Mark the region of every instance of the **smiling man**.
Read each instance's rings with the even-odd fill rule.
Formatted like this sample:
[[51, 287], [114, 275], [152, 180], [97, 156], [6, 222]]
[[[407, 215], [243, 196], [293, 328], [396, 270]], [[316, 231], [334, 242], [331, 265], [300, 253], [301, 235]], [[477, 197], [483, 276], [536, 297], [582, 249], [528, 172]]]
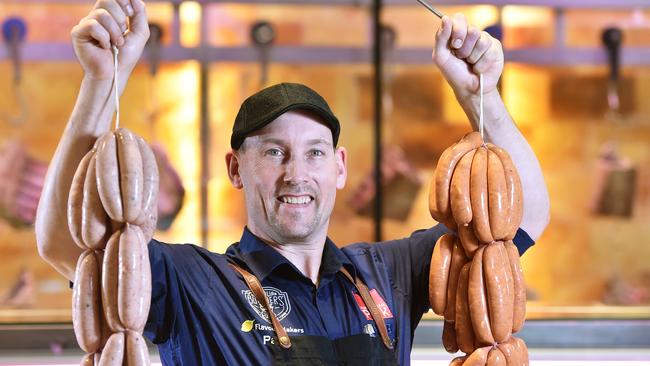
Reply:
[[[244, 101], [234, 123], [231, 140], [232, 149], [226, 156], [227, 173], [234, 187], [244, 190], [248, 221], [239, 242], [230, 246], [224, 254], [213, 253], [197, 245], [172, 245], [153, 240], [148, 244], [152, 273], [152, 302], [144, 335], [158, 346], [164, 365], [409, 365], [415, 327], [429, 307], [427, 292], [430, 257], [436, 240], [448, 230], [443, 224], [415, 232], [407, 238], [378, 243], [356, 243], [339, 248], [326, 236], [337, 192], [345, 186], [347, 174], [347, 151], [338, 145], [341, 124], [324, 99], [313, 90], [301, 84], [283, 83], [261, 90]], [[120, 47], [120, 86], [124, 86], [144, 47], [148, 34], [144, 3], [140, 0], [99, 0], [90, 14], [72, 30], [73, 46], [85, 73], [77, 102], [50, 166], [37, 214], [36, 231], [40, 255], [68, 279], [74, 280], [75, 265], [80, 252], [67, 230], [66, 211], [71, 180], [77, 165], [97, 137], [109, 129], [112, 112], [112, 67], [111, 42]], [[436, 35], [433, 60], [453, 89], [473, 128], [477, 130], [479, 105], [478, 73], [485, 75], [485, 138], [509, 151], [521, 176], [525, 203], [522, 222], [514, 241], [522, 254], [541, 235], [548, 222], [548, 195], [537, 159], [508, 114], [496, 86], [504, 66], [500, 42], [470, 25], [461, 14], [444, 20]]]

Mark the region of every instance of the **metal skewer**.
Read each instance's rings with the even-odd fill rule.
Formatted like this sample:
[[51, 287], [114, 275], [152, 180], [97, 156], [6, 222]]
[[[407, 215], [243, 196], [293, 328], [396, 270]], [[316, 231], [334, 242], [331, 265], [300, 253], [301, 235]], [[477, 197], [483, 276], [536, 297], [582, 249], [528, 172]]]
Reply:
[[445, 14], [443, 14], [435, 8], [422, 0], [417, 0], [419, 3], [425, 7], [439, 18], [442, 19], [444, 15]]

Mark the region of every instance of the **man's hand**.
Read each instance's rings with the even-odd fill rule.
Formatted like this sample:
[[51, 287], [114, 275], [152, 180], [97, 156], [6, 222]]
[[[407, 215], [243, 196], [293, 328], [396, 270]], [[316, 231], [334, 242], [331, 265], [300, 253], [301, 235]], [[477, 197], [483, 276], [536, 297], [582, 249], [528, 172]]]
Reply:
[[92, 11], [75, 26], [71, 32], [72, 42], [76, 55], [84, 70], [86, 78], [97, 80], [111, 80], [114, 73], [113, 58], [111, 44], [117, 45], [119, 52], [118, 56], [120, 79], [126, 80], [140, 57], [145, 44], [149, 36], [149, 31], [144, 2], [140, 0], [98, 0]]
[[496, 90], [497, 84], [503, 69], [504, 59], [501, 43], [484, 31], [480, 31], [475, 27], [468, 24], [464, 15], [459, 13], [451, 18], [444, 16], [441, 25], [436, 34], [436, 41], [432, 57], [435, 64], [439, 67], [448, 83], [449, 83], [459, 99], [479, 95], [479, 73], [484, 75], [484, 93], [487, 94]]

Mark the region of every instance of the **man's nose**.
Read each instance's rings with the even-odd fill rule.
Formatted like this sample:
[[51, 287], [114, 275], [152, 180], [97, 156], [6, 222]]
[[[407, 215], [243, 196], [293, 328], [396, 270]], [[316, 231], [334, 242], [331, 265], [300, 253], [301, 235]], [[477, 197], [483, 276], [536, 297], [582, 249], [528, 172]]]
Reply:
[[309, 173], [307, 164], [303, 159], [296, 157], [292, 157], [286, 162], [285, 167], [284, 182], [292, 184], [298, 184], [306, 182], [308, 178]]

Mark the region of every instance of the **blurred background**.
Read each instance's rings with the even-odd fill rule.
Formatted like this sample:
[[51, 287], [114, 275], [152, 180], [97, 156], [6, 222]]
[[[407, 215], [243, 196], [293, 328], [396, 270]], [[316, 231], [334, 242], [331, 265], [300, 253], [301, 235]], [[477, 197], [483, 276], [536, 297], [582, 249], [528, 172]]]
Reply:
[[[263, 86], [285, 81], [305, 83], [323, 95], [343, 124], [340, 142], [349, 152], [348, 187], [340, 191], [328, 234], [339, 245], [376, 240], [380, 224], [382, 240], [408, 236], [412, 231], [436, 225], [427, 211], [428, 184], [440, 153], [472, 128], [430, 57], [439, 20], [413, 0], [389, 0], [381, 6], [380, 24], [373, 21], [372, 4], [365, 0], [196, 0], [147, 1], [152, 37], [121, 99], [122, 124], [144, 137], [153, 145], [161, 172], [160, 223], [155, 238], [169, 243], [195, 243], [220, 253], [239, 238], [246, 219], [242, 192], [231, 188], [224, 165], [232, 123], [242, 100]], [[489, 1], [440, 0], [432, 3], [446, 14], [461, 12], [474, 24], [503, 40], [507, 64], [499, 88], [508, 108], [541, 163], [551, 198], [551, 223], [541, 238], [522, 258], [528, 290], [528, 321], [522, 334], [538, 364], [562, 359], [575, 366], [581, 360], [613, 360], [611, 364], [629, 364], [650, 359], [650, 46], [650, 0], [507, 0]], [[82, 75], [70, 45], [70, 29], [92, 9], [92, 0], [0, 0], [0, 92], [0, 259], [0, 356], [0, 364], [32, 363], [34, 355], [55, 363], [80, 352], [71, 333], [71, 293], [66, 280], [38, 257], [32, 221], [44, 174], [75, 102]], [[428, 313], [417, 333], [414, 363], [451, 359], [440, 351], [440, 318]], [[375, 219], [376, 128], [381, 128], [381, 221]], [[377, 119], [376, 70], [381, 65], [381, 119]], [[371, 52], [380, 46], [382, 57], [378, 65]], [[576, 353], [548, 352], [561, 347]]]

